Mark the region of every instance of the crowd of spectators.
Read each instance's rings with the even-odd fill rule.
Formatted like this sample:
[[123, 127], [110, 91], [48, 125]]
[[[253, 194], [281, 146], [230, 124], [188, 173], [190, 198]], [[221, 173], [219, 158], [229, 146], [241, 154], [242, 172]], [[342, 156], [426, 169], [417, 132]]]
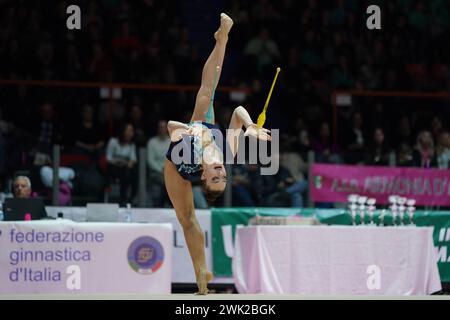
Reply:
[[[75, 1], [82, 9], [82, 27], [80, 31], [66, 29], [68, 1], [16, 1], [0, 0], [0, 78], [14, 80], [46, 80], [199, 85], [204, 60], [209, 52], [202, 49], [212, 45], [213, 38], [199, 37], [197, 26], [210, 26], [222, 10], [235, 19], [220, 85], [251, 88], [251, 92], [243, 96], [217, 92], [215, 107], [220, 127], [225, 128], [232, 109], [239, 104], [245, 105], [255, 120], [259, 113], [276, 67], [281, 65], [282, 71], [270, 105], [267, 127], [282, 129], [281, 169], [275, 177], [259, 176], [258, 165], [240, 165], [233, 168], [233, 200], [237, 206], [305, 206], [307, 190], [307, 153], [313, 151], [317, 162], [377, 165], [389, 165], [394, 159], [397, 166], [436, 167], [448, 170], [450, 155], [450, 135], [445, 120], [450, 118], [449, 101], [444, 99], [423, 99], [362, 97], [353, 99], [351, 106], [339, 107], [337, 137], [332, 123], [331, 94], [335, 89], [442, 92], [450, 89], [449, 46], [445, 45], [450, 37], [450, 2], [442, 0], [359, 1], [355, 0], [218, 1], [214, 12], [205, 15], [203, 20], [187, 19], [190, 12], [201, 9], [201, 1], [127, 0]], [[0, 90], [0, 188], [5, 191], [15, 175], [27, 172], [33, 179], [34, 190], [48, 190], [53, 144], [61, 144], [65, 154], [82, 155], [83, 164], [66, 159], [64, 164], [75, 172], [63, 180], [74, 193], [86, 193], [100, 197], [114, 182], [119, 184], [119, 200], [123, 203], [136, 201], [138, 148], [147, 147], [149, 206], [163, 206], [168, 203], [163, 184], [162, 165], [168, 140], [165, 124], [170, 119], [185, 121], [192, 110], [196, 92], [186, 91], [172, 92], [118, 89], [113, 99], [97, 88], [67, 88], [25, 85], [1, 85]], [[378, 4], [382, 9], [382, 31], [366, 29], [366, 9], [369, 4]], [[207, 205], [198, 191], [195, 202], [200, 208]]]

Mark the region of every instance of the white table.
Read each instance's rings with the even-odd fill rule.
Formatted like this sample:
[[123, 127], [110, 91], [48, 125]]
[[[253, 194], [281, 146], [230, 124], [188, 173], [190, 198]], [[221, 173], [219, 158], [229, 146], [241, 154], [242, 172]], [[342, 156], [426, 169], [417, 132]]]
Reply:
[[0, 294], [48, 293], [97, 293], [108, 294], [119, 293], [123, 294], [128, 293], [166, 294], [171, 292], [172, 255], [172, 224], [104, 223], [79, 223], [68, 220], [46, 221], [0, 222]]
[[241, 293], [263, 293], [325, 295], [420, 295], [429, 294], [441, 290], [441, 286], [432, 236], [432, 227], [382, 227], [360, 226], [253, 226], [238, 228], [236, 232], [235, 253], [233, 260], [233, 274], [237, 290]]

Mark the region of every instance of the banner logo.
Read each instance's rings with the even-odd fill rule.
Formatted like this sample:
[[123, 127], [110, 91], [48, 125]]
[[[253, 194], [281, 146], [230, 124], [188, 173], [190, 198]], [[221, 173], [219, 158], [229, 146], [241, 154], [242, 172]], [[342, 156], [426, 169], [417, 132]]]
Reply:
[[129, 247], [127, 256], [129, 264], [132, 269], [138, 273], [143, 274], [152, 274], [156, 272], [162, 265], [164, 260], [164, 250], [160, 242], [156, 239], [152, 237], [148, 236], [142, 236], [133, 241]]

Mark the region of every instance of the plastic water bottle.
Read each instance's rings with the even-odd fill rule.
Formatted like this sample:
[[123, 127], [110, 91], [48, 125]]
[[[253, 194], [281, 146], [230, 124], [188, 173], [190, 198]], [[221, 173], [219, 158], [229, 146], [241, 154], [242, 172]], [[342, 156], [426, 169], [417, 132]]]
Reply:
[[129, 223], [132, 222], [132, 216], [131, 205], [132, 204], [128, 203], [126, 209], [125, 222]]

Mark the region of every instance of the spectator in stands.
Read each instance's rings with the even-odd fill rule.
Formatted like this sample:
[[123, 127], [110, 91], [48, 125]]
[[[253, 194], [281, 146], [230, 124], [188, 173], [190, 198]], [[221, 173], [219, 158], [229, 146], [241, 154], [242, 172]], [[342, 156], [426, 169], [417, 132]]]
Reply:
[[363, 120], [361, 112], [354, 112], [352, 119], [352, 125], [350, 130], [348, 131], [345, 139], [346, 143], [346, 149], [347, 153], [346, 157], [348, 162], [353, 164], [361, 162], [363, 159], [363, 154], [366, 146], [365, 139], [365, 135], [363, 131]]
[[413, 158], [414, 166], [419, 167], [425, 168], [436, 167], [437, 164], [436, 159], [436, 155], [434, 145], [434, 143], [431, 132], [426, 130], [422, 130], [419, 134], [417, 138], [417, 143], [414, 151], [413, 152]]
[[112, 39], [112, 48], [119, 54], [127, 54], [133, 50], [141, 48], [141, 43], [139, 37], [133, 32], [129, 22], [125, 21], [121, 24], [119, 33]]
[[365, 163], [369, 165], [383, 166], [387, 166], [389, 163], [389, 149], [386, 142], [385, 137], [384, 131], [381, 127], [374, 129], [373, 137], [373, 141], [371, 145], [367, 151], [367, 158]]
[[[32, 191], [31, 180], [26, 176], [18, 176], [14, 178], [13, 185], [13, 192], [14, 198], [21, 199], [28, 199], [33, 198], [36, 196]], [[43, 217], [47, 217], [48, 215], [45, 208], [43, 201], [42, 203], [41, 212], [41, 216]]]
[[251, 184], [247, 168], [247, 166], [243, 165], [237, 165], [233, 167], [232, 188], [233, 202], [233, 206], [254, 207], [255, 203], [251, 194], [249, 190], [251, 188]]
[[349, 66], [348, 60], [345, 56], [341, 56], [340, 55], [338, 64], [334, 69], [332, 73], [332, 82], [335, 87], [342, 89], [347, 89], [352, 87], [354, 83], [354, 80], [352, 76], [352, 73]]
[[69, 44], [67, 48], [65, 60], [66, 60], [64, 72], [64, 74], [67, 78], [69, 80], [75, 81], [79, 81], [82, 76], [84, 71], [79, 53], [75, 44], [71, 43], [72, 44]]
[[136, 145], [138, 148], [143, 147], [145, 147], [146, 144], [148, 139], [147, 137], [146, 130], [146, 124], [144, 123], [143, 116], [143, 112], [141, 106], [137, 104], [135, 104], [130, 108], [129, 119], [130, 123], [133, 125], [134, 129], [134, 141]]
[[[75, 172], [72, 168], [66, 167], [59, 167], [58, 171], [59, 179], [59, 202], [58, 204], [62, 206], [69, 205], [71, 202], [73, 185], [73, 181], [75, 178]], [[40, 167], [40, 177], [43, 184], [46, 188], [46, 193], [48, 198], [50, 198], [52, 193], [53, 181], [53, 168], [47, 165]]]
[[306, 121], [303, 115], [299, 115], [296, 120], [294, 128], [294, 140], [295, 138], [294, 144], [299, 153], [306, 157], [307, 152], [310, 150], [311, 146], [310, 138], [309, 133], [308, 127], [306, 123]]
[[431, 121], [431, 124], [430, 124], [432, 136], [434, 140], [434, 141], [438, 142], [439, 140], [440, 135], [443, 130], [443, 126], [442, 121], [438, 116], [434, 116]]
[[14, 197], [17, 198], [31, 198], [32, 193], [31, 182], [29, 178], [25, 176], [17, 176], [14, 180], [13, 185], [13, 189]]
[[[107, 100], [102, 102], [98, 111], [98, 117], [99, 123], [101, 127], [109, 127], [111, 120], [115, 128], [119, 127], [125, 117], [126, 113], [125, 107], [120, 99], [115, 99], [111, 100]], [[112, 111], [112, 115], [110, 114]]]
[[414, 164], [412, 150], [409, 144], [405, 143], [402, 143], [398, 148], [396, 158], [396, 166], [403, 167], [409, 167], [414, 166]]
[[95, 158], [99, 155], [104, 146], [104, 141], [102, 137], [101, 131], [98, 126], [94, 119], [94, 110], [92, 106], [87, 104], [83, 106], [81, 114], [81, 122], [75, 132], [76, 135], [75, 140], [75, 146], [83, 153], [85, 153]]
[[[121, 127], [117, 138], [111, 138], [107, 144], [106, 155], [109, 177], [114, 180], [119, 180], [120, 186], [120, 200], [122, 204], [129, 203], [136, 193], [137, 187], [137, 175], [136, 166], [137, 160], [136, 151], [136, 147], [133, 141], [134, 133], [134, 129], [131, 123], [125, 123]], [[131, 187], [131, 195], [128, 196], [130, 185]]]
[[273, 68], [281, 57], [281, 55], [277, 44], [270, 36], [269, 32], [266, 28], [262, 28], [258, 36], [251, 39], [247, 44], [244, 50], [245, 55], [250, 58], [249, 61], [256, 60], [256, 70], [260, 75], [265, 73], [267, 67]]
[[333, 143], [331, 137], [329, 124], [326, 122], [322, 122], [320, 126], [319, 137], [313, 143], [313, 149], [315, 153], [316, 161], [323, 163], [338, 163], [343, 162], [338, 154], [339, 149], [336, 144]]
[[244, 206], [263, 206], [267, 205], [267, 199], [278, 190], [276, 190], [276, 183], [272, 176], [262, 176], [260, 173], [260, 166], [256, 164], [249, 164], [245, 165], [241, 165], [233, 167], [233, 196], [235, 196], [234, 202], [239, 205]]
[[437, 161], [438, 168], [443, 169], [448, 169], [450, 164], [450, 134], [448, 131], [444, 131], [440, 133], [436, 147]]
[[164, 162], [166, 158], [166, 153], [170, 144], [170, 138], [167, 129], [167, 120], [160, 120], [158, 123], [158, 134], [150, 139], [147, 144], [147, 162], [149, 170], [149, 183], [151, 206], [156, 207], [162, 207], [163, 205], [165, 192], [164, 191], [164, 173], [163, 175]]
[[404, 143], [410, 145], [408, 146], [412, 146], [414, 143], [411, 126], [410, 120], [408, 116], [402, 116], [400, 119], [399, 123], [395, 128], [395, 133], [394, 135], [396, 139], [395, 144], [400, 145]]
[[38, 152], [43, 154], [50, 155], [52, 150], [52, 146], [60, 141], [60, 134], [59, 125], [60, 125], [56, 119], [55, 114], [54, 106], [50, 102], [46, 102], [41, 105], [40, 110], [40, 120], [36, 122], [37, 126], [35, 126], [34, 131], [35, 137], [37, 137], [37, 144], [36, 148]]
[[105, 53], [103, 46], [99, 43], [94, 43], [92, 46], [92, 50], [90, 62], [88, 66], [88, 74], [92, 80], [100, 81], [104, 81], [108, 80], [108, 76], [112, 70], [113, 66], [112, 62], [107, 53]]
[[305, 175], [307, 172], [308, 166], [299, 154], [293, 150], [290, 146], [287, 146], [284, 152], [281, 153], [280, 162], [280, 167], [287, 170], [285, 176], [286, 180], [282, 182], [284, 184], [285, 190], [290, 196], [290, 206], [295, 207], [304, 207], [304, 198], [306, 198], [306, 192], [308, 188], [308, 183]]
[[271, 194], [264, 198], [264, 205], [271, 207], [295, 207], [299, 208], [303, 207], [304, 203], [303, 194], [306, 190], [308, 185], [307, 181], [304, 179], [296, 180], [292, 175], [289, 169], [288, 169], [281, 164], [276, 175], [271, 179], [275, 180], [276, 185], [274, 190], [272, 190]]

